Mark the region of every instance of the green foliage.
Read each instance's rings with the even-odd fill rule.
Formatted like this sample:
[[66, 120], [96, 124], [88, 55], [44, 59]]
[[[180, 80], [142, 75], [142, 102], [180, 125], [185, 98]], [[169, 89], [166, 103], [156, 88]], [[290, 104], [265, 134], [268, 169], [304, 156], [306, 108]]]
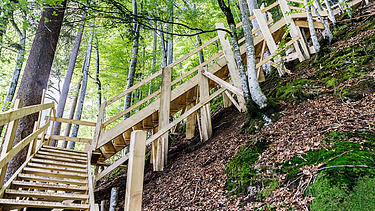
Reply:
[[[228, 162], [225, 172], [228, 176], [226, 183], [226, 189], [230, 191], [231, 194], [241, 194], [246, 193], [249, 186], [254, 185], [259, 182], [258, 173], [260, 173], [260, 169], [253, 168], [260, 154], [268, 148], [269, 144], [266, 140], [256, 140], [254, 141], [249, 141], [241, 148], [230, 162]], [[269, 184], [270, 186], [274, 187], [275, 185], [274, 181], [270, 181]]]

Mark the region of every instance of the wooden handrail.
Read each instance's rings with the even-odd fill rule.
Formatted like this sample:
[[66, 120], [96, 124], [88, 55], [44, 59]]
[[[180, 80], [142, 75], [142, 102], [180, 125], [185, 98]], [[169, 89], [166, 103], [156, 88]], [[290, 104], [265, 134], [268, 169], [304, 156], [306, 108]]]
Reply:
[[10, 122], [14, 120], [19, 119], [25, 116], [44, 110], [50, 108], [54, 107], [54, 102], [50, 103], [35, 105], [30, 106], [21, 108], [14, 110], [10, 110], [6, 112], [0, 114], [0, 126], [1, 126]]
[[50, 120], [52, 121], [64, 123], [75, 124], [85, 126], [90, 126], [95, 127], [97, 123], [83, 120], [77, 120], [65, 118], [53, 117], [47, 116], [46, 115], [45, 120], [48, 120], [48, 118], [52, 118]]
[[[261, 10], [262, 13], [266, 12], [271, 9], [279, 5], [279, 2], [277, 1], [272, 4], [268, 6]], [[237, 28], [238, 28], [244, 24], [241, 22], [237, 24], [236, 27]], [[255, 15], [253, 15], [249, 17], [249, 20], [251, 20], [255, 18]]]

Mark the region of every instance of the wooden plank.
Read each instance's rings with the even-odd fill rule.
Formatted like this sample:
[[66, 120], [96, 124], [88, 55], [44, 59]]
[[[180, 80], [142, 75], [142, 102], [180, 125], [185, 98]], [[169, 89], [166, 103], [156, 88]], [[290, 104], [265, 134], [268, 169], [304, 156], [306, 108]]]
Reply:
[[[105, 113], [105, 109], [106, 105], [105, 103], [102, 103], [99, 109], [99, 113], [97, 119], [97, 121], [94, 133], [92, 144], [95, 148], [100, 148], [97, 146], [99, 142], [99, 138], [102, 132]], [[105, 129], [105, 126], [104, 127]]]
[[243, 94], [242, 90], [235, 87], [229, 83], [216, 76], [209, 72], [205, 71], [203, 71], [202, 74], [206, 77], [214, 81], [221, 86], [225, 88], [238, 96], [242, 96], [243, 98]]
[[67, 178], [60, 177], [42, 176], [38, 175], [21, 173], [21, 174], [18, 175], [19, 180], [20, 179], [32, 181], [49, 182], [61, 184], [63, 184], [78, 185], [83, 186], [87, 185], [88, 181], [87, 180], [79, 179], [74, 179], [66, 177]]
[[116, 153], [115, 147], [113, 146], [112, 142], [108, 142], [104, 145], [103, 146], [103, 147], [105, 151], [104, 153], [112, 154]]
[[[12, 149], [14, 142], [14, 140], [16, 133], [18, 125], [19, 119], [18, 119], [11, 121], [7, 126], [7, 130], [3, 143], [3, 148], [0, 155], [0, 160], [3, 160], [6, 156], [8, 152]], [[0, 167], [0, 185], [2, 185], [3, 184], [7, 169], [7, 165], [2, 166], [4, 167]], [[22, 103], [21, 103], [20, 99], [16, 99], [13, 108], [14, 110], [22, 107]]]
[[42, 208], [52, 208], [71, 209], [86, 210], [90, 207], [86, 204], [66, 203], [67, 202], [60, 203], [56, 202], [36, 201], [25, 200], [9, 199], [0, 199], [0, 202], [1, 206], [19, 206], [19, 208], [27, 207]]
[[74, 159], [64, 158], [51, 156], [36, 154], [35, 157], [38, 158], [46, 159], [50, 160], [59, 161], [66, 162], [81, 163], [86, 163], [86, 161], [79, 159]]
[[18, 188], [30, 189], [47, 190], [63, 191], [74, 192], [85, 192], [89, 189], [88, 188], [87, 186], [82, 186], [70, 185], [62, 184], [44, 183], [36, 182], [18, 181], [14, 181], [13, 180], [12, 185]]
[[[296, 25], [303, 28], [309, 28], [308, 23], [307, 21], [301, 20], [295, 20]], [[324, 29], [324, 27], [322, 23], [320, 22], [314, 21], [313, 24], [314, 22], [314, 27], [317, 29]]]
[[74, 153], [80, 153], [86, 156], [87, 156], [87, 152], [79, 150], [69, 149], [68, 148], [56, 147], [45, 145], [43, 145], [42, 148], [45, 149], [52, 149], [61, 151], [65, 151], [71, 153], [69, 152]]
[[96, 182], [103, 177], [109, 173], [114, 170], [121, 165], [126, 161], [127, 161], [129, 157], [128, 158], [128, 154], [126, 154], [126, 155], [122, 157], [117, 160], [111, 165], [98, 174], [95, 178], [95, 182]]
[[55, 165], [42, 164], [36, 163], [30, 163], [26, 166], [30, 167], [44, 169], [53, 170], [62, 171], [73, 172], [80, 173], [84, 173], [88, 171], [85, 169], [80, 168], [64, 167], [59, 166]]
[[70, 162], [65, 162], [50, 160], [36, 158], [32, 158], [31, 161], [31, 162], [38, 163], [53, 164], [57, 166], [62, 166], [78, 168], [86, 168], [86, 165]]
[[12, 110], [14, 109], [1, 113], [0, 114], [0, 126], [4, 125], [5, 124], [28, 115], [41, 111], [46, 109], [51, 108], [55, 105], [54, 104], [53, 102], [51, 103], [42, 104], [38, 105], [34, 105], [17, 109], [18, 110]]
[[299, 0], [288, 0], [286, 1], [297, 3], [304, 5], [304, 2]]
[[[171, 103], [171, 79], [172, 69], [167, 67], [163, 69], [162, 79], [161, 92], [160, 100], [159, 117], [159, 130], [163, 129], [169, 122], [170, 112], [171, 106], [170, 101]], [[168, 133], [161, 138], [158, 142], [164, 142], [162, 143], [161, 144], [162, 148], [161, 149], [159, 148], [160, 144], [158, 144], [157, 151], [157, 168], [153, 170], [156, 171], [162, 171], [167, 162], [168, 148]]]
[[126, 141], [130, 140], [130, 136], [132, 131], [134, 130], [130, 129], [124, 132], [124, 137], [125, 141]]
[[142, 123], [143, 123], [143, 128], [146, 129], [151, 129], [153, 128], [152, 115], [148, 116], [148, 117], [144, 119]]
[[69, 172], [65, 171], [59, 171], [43, 169], [36, 168], [30, 167], [25, 167], [23, 170], [24, 173], [29, 174], [29, 173], [40, 176], [44, 176], [59, 177], [65, 177], [77, 179], [83, 179], [87, 178], [87, 174]]
[[115, 149], [117, 152], [124, 148], [127, 144], [126, 145], [125, 139], [124, 139], [122, 134], [121, 134], [118, 136], [113, 140]]
[[76, 124], [84, 126], [88, 126], [95, 127], [96, 125], [96, 123], [94, 122], [83, 120], [76, 120], [72, 119], [64, 118], [55, 117], [45, 116], [45, 120], [51, 119], [49, 120], [63, 123]]
[[59, 192], [51, 192], [33, 191], [21, 190], [7, 189], [5, 192], [7, 195], [21, 197], [31, 197], [48, 199], [61, 200], [67, 200], [71, 199], [76, 200], [84, 200], [88, 199], [88, 195], [84, 194], [61, 193]]
[[[201, 121], [202, 127], [203, 141], [207, 141], [212, 135], [212, 125], [211, 118], [210, 105], [209, 103], [206, 105], [202, 106], [201, 111]], [[209, 96], [209, 83], [208, 78], [204, 75], [202, 74], [206, 72], [204, 69], [200, 69], [199, 72], [200, 80], [199, 87], [200, 101], [205, 101]], [[215, 76], [212, 74], [211, 74], [211, 75]]]
[[3, 168], [17, 153], [25, 147], [33, 140], [38, 137], [39, 133], [40, 134], [49, 127], [50, 123], [49, 121], [48, 123], [41, 128], [36, 131], [25, 138], [15, 145], [12, 149], [5, 153], [3, 158], [0, 161], [0, 168]]
[[[195, 125], [196, 121], [195, 117], [195, 113], [191, 114], [192, 115], [187, 116], [186, 121], [186, 139], [190, 139], [194, 138], [195, 134]], [[186, 110], [188, 110], [195, 106], [195, 102], [192, 102], [188, 104]]]
[[58, 150], [46, 148], [43, 147], [39, 150], [42, 151], [56, 153], [69, 155], [78, 156], [85, 158], [87, 157], [87, 154], [72, 152], [62, 150]]
[[241, 111], [241, 109], [239, 105], [236, 101], [228, 91], [225, 91], [225, 94], [228, 98], [239, 111]]
[[86, 159], [88, 158], [80, 156], [70, 155], [59, 153], [52, 152], [48, 152], [40, 150], [38, 153], [38, 155], [42, 155], [53, 156], [61, 158], [66, 158], [70, 159], [79, 160], [84, 162], [88, 160]]
[[[240, 88], [241, 88], [241, 83], [239, 75], [235, 61], [233, 52], [230, 46], [229, 42], [225, 37], [225, 32], [221, 31], [218, 31], [218, 35], [220, 39], [221, 44], [227, 63], [228, 69], [230, 73], [231, 78], [235, 87]], [[239, 102], [241, 107], [243, 110], [241, 111], [246, 111], [246, 105], [244, 100], [242, 99], [241, 98]], [[216, 23], [216, 28], [224, 28], [224, 24], [222, 23]]]
[[150, 144], [164, 134], [175, 125], [177, 124], [188, 116], [192, 114], [198, 110], [203, 106], [221, 94], [225, 91], [225, 88], [221, 88], [209, 96], [209, 98], [199, 103], [179, 117], [175, 119], [172, 123], [169, 123], [167, 127], [159, 131], [148, 139], [146, 141], [146, 145], [148, 145]]
[[[87, 159], [88, 161], [87, 166], [88, 184], [89, 192], [88, 190], [89, 198], [89, 202], [90, 210], [94, 211], [94, 210], [96, 211], [97, 208], [95, 206], [94, 191], [94, 187], [93, 176], [91, 170], [91, 158], [93, 149], [92, 145], [89, 145], [88, 147], [89, 151]], [[99, 211], [98, 209], [97, 211]]]
[[[112, 165], [111, 163], [98, 162], [94, 165], [101, 166], [103, 166], [108, 167]], [[120, 165], [116, 167], [122, 169], [126, 169], [129, 167], [126, 165]]]
[[76, 142], [87, 143], [91, 143], [92, 141], [92, 139], [84, 138], [72, 137], [57, 135], [52, 135], [48, 137], [51, 139], [58, 140], [69, 141]]
[[[272, 4], [268, 6], [261, 10], [263, 13], [268, 11], [273, 8], [279, 5], [279, 2], [277, 1]], [[237, 28], [238, 28], [244, 24], [241, 22], [237, 24], [236, 27]], [[249, 20], [251, 20], [255, 18], [255, 16], [253, 15], [249, 17]], [[253, 34], [254, 32], [256, 30], [253, 30]]]
[[142, 195], [143, 189], [144, 171], [145, 159], [146, 133], [145, 131], [141, 131], [133, 131], [131, 135], [131, 141], [129, 150], [129, 154], [128, 169], [126, 186], [125, 201], [125, 211], [133, 211], [142, 209]]

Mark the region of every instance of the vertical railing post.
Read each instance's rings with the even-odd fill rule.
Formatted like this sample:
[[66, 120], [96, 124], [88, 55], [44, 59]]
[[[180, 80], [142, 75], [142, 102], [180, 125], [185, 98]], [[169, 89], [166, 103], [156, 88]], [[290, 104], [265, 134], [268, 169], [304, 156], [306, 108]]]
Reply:
[[[201, 123], [202, 131], [203, 141], [207, 141], [212, 135], [212, 126], [211, 119], [210, 104], [208, 103], [201, 108]], [[209, 96], [209, 87], [208, 78], [206, 77], [201, 73], [207, 69], [200, 68], [198, 69], [199, 79], [199, 88], [200, 102], [205, 101]]]
[[[308, 52], [307, 46], [304, 40], [303, 39], [302, 34], [300, 30], [296, 25], [290, 14], [290, 10], [291, 11], [286, 0], [278, 0], [282, 13], [287, 25], [289, 25], [290, 29], [290, 33], [293, 39], [294, 38], [299, 36], [300, 40], [293, 43], [295, 49], [298, 54], [300, 62], [301, 60], [302, 62], [305, 58], [304, 56], [305, 55], [307, 60], [308, 59], [310, 58], [309, 50]], [[302, 52], [300, 48], [298, 43], [301, 42]], [[303, 55], [302, 50], [304, 53], [304, 55]]]
[[[234, 86], [241, 89], [241, 83], [239, 74], [237, 70], [237, 68], [234, 57], [234, 54], [231, 48], [231, 46], [228, 40], [226, 39], [225, 38], [226, 32], [221, 30], [218, 30], [218, 34], [223, 51], [225, 58], [227, 62], [228, 69], [230, 73], [231, 78], [233, 82]], [[242, 97], [238, 96], [237, 96], [243, 113], [244, 112], [246, 111], [246, 106], [245, 101]], [[219, 28], [223, 29], [225, 28], [223, 23], [216, 23], [216, 28], [219, 29]]]
[[94, 151], [96, 149], [99, 142], [100, 135], [102, 132], [105, 111], [106, 103], [102, 103], [99, 109], [99, 114], [98, 114], [96, 126], [93, 138], [92, 146]]
[[[0, 160], [4, 158], [6, 155], [8, 151], [12, 149], [16, 132], [18, 125], [19, 119], [16, 119], [8, 124], [5, 137], [4, 140], [3, 147], [1, 153]], [[4, 181], [7, 169], [7, 165], [5, 165], [0, 171], [0, 185], [2, 188]], [[16, 99], [14, 104], [13, 109], [15, 110], [22, 107], [22, 103], [21, 103], [20, 99]]]
[[143, 184], [144, 174], [145, 156], [146, 136], [146, 132], [142, 130], [136, 130], [131, 133], [131, 136], [129, 154], [128, 167], [126, 187], [125, 200], [125, 211], [140, 211], [142, 207], [142, 200]]
[[[170, 111], [171, 95], [171, 83], [172, 67], [164, 67], [162, 71], [162, 81], [160, 98], [159, 117], [159, 126], [158, 130], [161, 130], [169, 124]], [[156, 148], [156, 161], [154, 164], [154, 171], [161, 171], [164, 169], [164, 165], [167, 163], [168, 145], [168, 133], [166, 133], [153, 143]]]

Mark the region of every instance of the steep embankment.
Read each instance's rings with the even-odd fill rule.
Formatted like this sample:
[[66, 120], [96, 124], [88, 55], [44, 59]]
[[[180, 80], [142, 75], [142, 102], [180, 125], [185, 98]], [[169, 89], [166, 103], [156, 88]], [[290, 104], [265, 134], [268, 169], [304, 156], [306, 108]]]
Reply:
[[[146, 165], [143, 201], [143, 209], [148, 210], [251, 210], [255, 209], [338, 210], [370, 210], [374, 208], [375, 172], [375, 155], [373, 149], [375, 145], [375, 48], [375, 16], [369, 16], [349, 22], [339, 23], [334, 30], [335, 40], [331, 45], [323, 49], [325, 55], [318, 59], [313, 58], [298, 65], [287, 64], [294, 74], [280, 79], [275, 73], [267, 77], [267, 81], [262, 85], [268, 96], [279, 102], [281, 110], [279, 119], [259, 132], [252, 135], [238, 133], [246, 120], [246, 115], [238, 113], [235, 108], [219, 109], [213, 117], [214, 134], [212, 139], [204, 143], [194, 140], [190, 142], [184, 141], [182, 137], [175, 137], [170, 150], [168, 164], [164, 172], [153, 172], [150, 165]], [[97, 200], [108, 199], [111, 186], [120, 186], [120, 199], [124, 197], [126, 174], [124, 170], [98, 186], [95, 196]], [[355, 14], [357, 16], [375, 13], [374, 3]], [[123, 199], [119, 205], [123, 207]]]

